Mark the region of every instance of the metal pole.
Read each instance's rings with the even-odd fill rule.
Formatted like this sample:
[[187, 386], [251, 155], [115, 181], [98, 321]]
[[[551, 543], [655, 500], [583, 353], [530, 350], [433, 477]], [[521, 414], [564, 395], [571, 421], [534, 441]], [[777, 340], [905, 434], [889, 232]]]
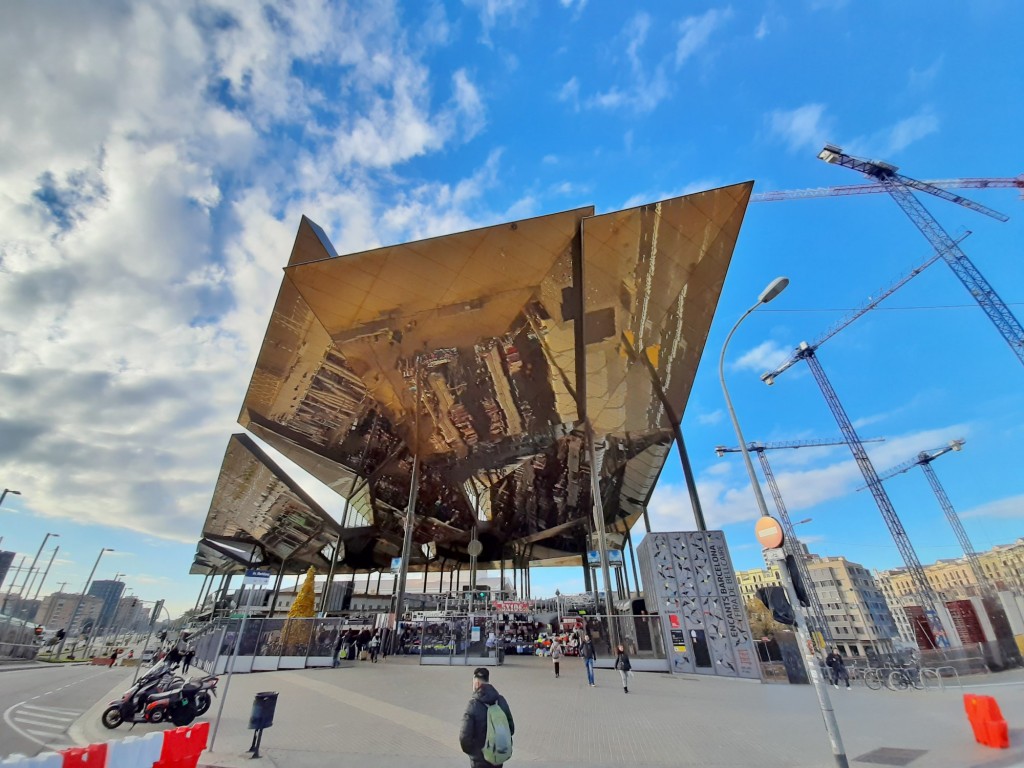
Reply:
[[417, 356], [414, 373], [415, 389], [414, 427], [416, 444], [413, 455], [413, 463], [410, 479], [410, 486], [407, 504], [401, 559], [396, 590], [395, 609], [395, 636], [399, 634], [400, 623], [404, 612], [404, 600], [415, 522], [415, 509], [418, 497], [419, 473], [418, 446], [421, 388], [419, 361]]
[[82, 592], [78, 597], [75, 608], [72, 613], [69, 621], [68, 630], [65, 635], [61, 640], [55, 656], [59, 659], [64, 647], [67, 636], [73, 628], [74, 621], [77, 616], [79, 609], [99, 564], [100, 560], [105, 552], [115, 550], [108, 548], [102, 548], [88, 577]]
[[211, 574], [209, 573], [204, 576], [204, 578], [201, 587], [197, 596], [197, 600], [193, 610], [194, 613], [198, 611], [200, 601], [206, 588], [207, 582], [211, 578]]
[[619, 640], [618, 627], [614, 617], [610, 572], [607, 555], [606, 524], [600, 486], [599, 469], [597, 465], [595, 437], [592, 425], [588, 419], [585, 423], [589, 451], [594, 523], [597, 532], [601, 574], [605, 590], [605, 609], [609, 624], [609, 633], [613, 649], [617, 647]]
[[[227, 673], [223, 693], [210, 737], [208, 749], [212, 752], [226, 701], [233, 672], [233, 668], [243, 636], [248, 615], [249, 601], [256, 590], [255, 586], [249, 593], [237, 635], [234, 641], [232, 650], [228, 660]], [[245, 585], [243, 579], [243, 591]], [[216, 666], [216, 656], [214, 663]]]
[[639, 360], [644, 366], [648, 373], [652, 386], [668, 417], [677, 446], [694, 517], [698, 531], [703, 532], [707, 530], [702, 508], [697, 492], [695, 481], [685, 445], [681, 429], [681, 419], [677, 418], [675, 411], [667, 397], [652, 361], [646, 354], [641, 355], [637, 353], [627, 333], [623, 332], [621, 337], [629, 356], [635, 361]]
[[[796, 630], [808, 675], [812, 681], [836, 763], [841, 768], [848, 768], [849, 764], [833, 708], [810, 640], [788, 568], [783, 560], [779, 565], [779, 572], [789, 601], [796, 617]], [[777, 280], [764, 292], [758, 302], [744, 313], [729, 332], [723, 345], [719, 362], [719, 379], [733, 426], [737, 436], [753, 492], [761, 517], [771, 517], [761, 489], [725, 382], [724, 371], [725, 352], [734, 333], [744, 319], [763, 303], [767, 303], [785, 287], [784, 282], [779, 289]]]
[[642, 592], [642, 586], [637, 572], [636, 557], [632, 538], [631, 529], [627, 524], [627, 541], [629, 549], [631, 565], [638, 598]]
[[37, 599], [45, 581], [48, 575], [49, 571], [60, 548], [58, 545], [54, 551], [39, 583], [36, 587], [36, 591], [32, 599]]

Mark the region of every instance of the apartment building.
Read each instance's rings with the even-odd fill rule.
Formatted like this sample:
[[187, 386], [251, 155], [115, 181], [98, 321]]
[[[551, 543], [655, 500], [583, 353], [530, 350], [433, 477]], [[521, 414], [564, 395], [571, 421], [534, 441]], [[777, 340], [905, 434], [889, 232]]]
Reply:
[[890, 610], [883, 592], [868, 570], [860, 564], [841, 557], [824, 557], [809, 555], [805, 561], [814, 589], [821, 604], [833, 638], [841, 653], [851, 657], [864, 657], [874, 653], [890, 653], [895, 651], [895, 640], [900, 637], [899, 628]]
[[[55, 592], [43, 599], [35, 617], [35, 622], [51, 630], [64, 629], [68, 635], [73, 636], [82, 631], [83, 626], [91, 622], [95, 626], [98, 621], [104, 605], [104, 600], [96, 596], [73, 593]], [[80, 599], [82, 599], [72, 626], [71, 620]]]
[[[811, 554], [805, 560], [810, 578], [821, 604], [833, 638], [841, 653], [849, 657], [864, 657], [874, 652], [888, 653], [894, 650], [894, 640], [900, 636], [896, 622], [890, 612], [883, 593], [870, 574], [864, 567], [843, 557], [821, 557]], [[763, 568], [736, 572], [737, 582], [743, 601], [756, 598], [757, 588], [769, 586], [781, 586], [781, 581], [777, 569], [773, 567], [771, 573]]]

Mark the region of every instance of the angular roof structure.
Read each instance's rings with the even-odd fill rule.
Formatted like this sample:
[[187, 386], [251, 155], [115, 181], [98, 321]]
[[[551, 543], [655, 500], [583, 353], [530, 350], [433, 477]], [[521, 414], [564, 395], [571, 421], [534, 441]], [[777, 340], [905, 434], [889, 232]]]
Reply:
[[[338, 257], [323, 230], [303, 216], [239, 420], [243, 427], [347, 499], [345, 519], [335, 523], [308, 505], [329, 539], [346, 541], [343, 568], [386, 567], [400, 544], [414, 461], [420, 464], [414, 541], [431, 547], [418, 568], [466, 560], [473, 527], [482, 545], [481, 568], [512, 557], [544, 563], [579, 562], [593, 524], [589, 463], [583, 428], [588, 418], [600, 444], [597, 465], [608, 527], [633, 523], [647, 503], [671, 445], [672, 428], [643, 366], [632, 364], [624, 351], [623, 334], [653, 361], [665, 391], [682, 416], [753, 185], [748, 182], [602, 215], [585, 208]], [[281, 531], [251, 521], [253, 497], [238, 493], [240, 466], [226, 456], [204, 537], [242, 528], [273, 559], [285, 551], [274, 544]], [[316, 565], [315, 552], [298, 559]]]

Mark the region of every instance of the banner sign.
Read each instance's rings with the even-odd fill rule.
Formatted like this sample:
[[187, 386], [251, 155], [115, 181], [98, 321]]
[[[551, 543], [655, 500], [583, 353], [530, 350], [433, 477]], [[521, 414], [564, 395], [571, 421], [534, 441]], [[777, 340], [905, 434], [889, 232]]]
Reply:
[[[614, 567], [623, 565], [623, 554], [621, 550], [607, 549], [607, 555], [608, 565]], [[588, 564], [593, 567], [600, 566], [600, 552], [597, 550], [590, 550], [587, 554]]]
[[402, 557], [396, 557], [391, 559], [391, 571], [394, 575], [401, 571], [402, 561]]
[[248, 586], [261, 586], [265, 587], [269, 585], [271, 574], [269, 571], [262, 571], [255, 569], [247, 569], [243, 581], [243, 585]]
[[497, 612], [510, 613], [530, 613], [530, 604], [525, 601], [495, 601], [491, 604]]

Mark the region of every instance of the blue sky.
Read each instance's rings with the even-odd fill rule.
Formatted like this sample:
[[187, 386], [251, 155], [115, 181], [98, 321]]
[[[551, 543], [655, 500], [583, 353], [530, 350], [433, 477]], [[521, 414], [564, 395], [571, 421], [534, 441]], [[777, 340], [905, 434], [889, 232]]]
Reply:
[[[61, 552], [47, 585], [80, 589], [100, 547], [110, 546], [97, 577], [123, 572], [136, 594], [184, 609], [196, 600], [201, 578], [185, 576], [301, 214], [321, 224], [341, 253], [591, 204], [601, 212], [752, 178], [758, 191], [856, 184], [860, 176], [815, 159], [823, 141], [894, 163], [912, 178], [1009, 177], [1024, 172], [1019, 140], [1024, 79], [1014, 57], [1024, 10], [1013, 2], [634, 4], [500, 0], [346, 6], [308, 0], [264, 6], [255, 3], [15, 4], [0, 9], [0, 70], [5, 76], [5, 107], [0, 120], [0, 486], [23, 491], [0, 507], [1, 546], [32, 555], [47, 531], [60, 533]], [[751, 205], [683, 424], [709, 523], [724, 527], [738, 568], [760, 564], [751, 529], [756, 510], [738, 455], [716, 458], [714, 446], [735, 443], [716, 378], [717, 355], [730, 325], [773, 277], [787, 274], [793, 284], [776, 302], [751, 317], [730, 345], [726, 375], [748, 439], [791, 440], [837, 436], [838, 429], [803, 363], [768, 389], [757, 376], [930, 255], [928, 244], [888, 196], [864, 196]], [[1017, 453], [1024, 431], [1021, 365], [948, 268], [940, 263], [821, 348], [819, 357], [861, 435], [888, 438], [868, 448], [880, 470], [961, 436], [968, 444], [934, 464], [978, 549], [1009, 541], [1024, 532], [1024, 486]], [[814, 550], [882, 568], [900, 564], [899, 555], [845, 448], [774, 452], [771, 459], [794, 519], [814, 518], [799, 529]], [[1005, 224], [930, 197], [924, 202], [948, 231], [972, 230], [963, 248], [1019, 318], [1024, 316], [1021, 199], [1014, 189], [963, 193], [1012, 216]], [[957, 543], [918, 469], [887, 484], [922, 562], [958, 555]], [[651, 504], [656, 530], [689, 528], [689, 509], [674, 454]], [[580, 589], [580, 572], [553, 570], [533, 576], [535, 592]], [[332, 510], [341, 505], [315, 489]]]

